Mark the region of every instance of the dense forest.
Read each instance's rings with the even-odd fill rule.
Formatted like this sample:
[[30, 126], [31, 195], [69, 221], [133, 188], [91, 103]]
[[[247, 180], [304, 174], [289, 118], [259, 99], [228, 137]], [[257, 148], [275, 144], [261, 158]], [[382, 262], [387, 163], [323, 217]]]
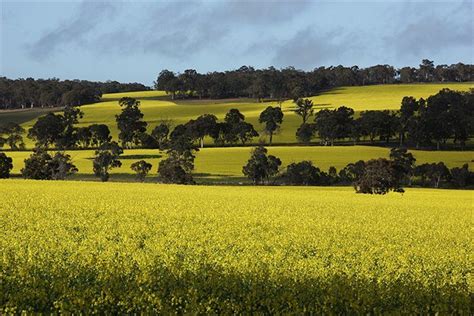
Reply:
[[36, 80], [32, 78], [12, 80], [4, 77], [0, 77], [0, 109], [10, 109], [65, 106], [77, 106], [96, 102], [100, 101], [102, 94], [109, 93], [150, 90], [150, 88], [140, 83], [120, 83], [116, 81], [98, 82], [94, 82], [82, 80], [69, 80], [61, 81], [58, 79], [40, 79]]
[[357, 66], [345, 67], [340, 65], [335, 67], [320, 67], [308, 72], [289, 67], [279, 70], [273, 67], [257, 70], [252, 67], [244, 66], [236, 70], [221, 72], [213, 72], [202, 74], [191, 68], [179, 74], [166, 70], [161, 71], [155, 83], [155, 89], [167, 91], [173, 98], [222, 98], [245, 97], [261, 99], [268, 98], [275, 100], [293, 99], [315, 95], [320, 92], [334, 87], [397, 83], [456, 82], [466, 82], [474, 79], [474, 65], [468, 65], [461, 63], [449, 65], [439, 65], [435, 66], [433, 61], [424, 59], [418, 68], [410, 67], [405, 67], [398, 69], [389, 65], [378, 65], [361, 69]]

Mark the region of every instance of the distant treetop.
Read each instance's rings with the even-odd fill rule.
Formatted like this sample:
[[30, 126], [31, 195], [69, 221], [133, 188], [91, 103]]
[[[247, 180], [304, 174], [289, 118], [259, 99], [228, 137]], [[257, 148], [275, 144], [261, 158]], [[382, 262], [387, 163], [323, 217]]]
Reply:
[[220, 72], [210, 72], [202, 74], [193, 69], [186, 70], [182, 73], [175, 73], [166, 69], [160, 72], [154, 86], [156, 90], [166, 91], [173, 98], [224, 98], [247, 97], [259, 99], [266, 98], [276, 101], [312, 96], [331, 88], [343, 86], [357, 86], [379, 84], [429, 82], [465, 82], [474, 80], [474, 65], [460, 63], [449, 65], [439, 65], [435, 66], [433, 61], [423, 59], [418, 68], [410, 67], [396, 68], [387, 64], [361, 68], [357, 66], [347, 67], [341, 66], [321, 67], [308, 71], [299, 70], [292, 67], [281, 69], [270, 67], [266, 69], [258, 69], [248, 66], [243, 66], [235, 70]]
[[79, 106], [85, 104], [95, 103], [100, 101], [102, 94], [109, 93], [150, 90], [150, 88], [140, 83], [120, 83], [116, 81], [98, 82], [94, 82], [82, 80], [69, 80], [61, 81], [55, 78], [49, 79], [34, 79], [32, 78], [12, 80], [5, 77], [0, 77], [0, 109], [34, 108], [45, 107]]

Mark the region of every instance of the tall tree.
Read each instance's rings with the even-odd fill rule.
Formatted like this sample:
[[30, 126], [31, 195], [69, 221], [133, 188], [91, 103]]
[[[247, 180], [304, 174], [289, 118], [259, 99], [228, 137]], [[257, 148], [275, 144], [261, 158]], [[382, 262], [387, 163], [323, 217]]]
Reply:
[[434, 80], [434, 70], [435, 70], [434, 66], [434, 62], [427, 59], [423, 59], [421, 64], [419, 66], [419, 75], [422, 82], [430, 82]]
[[121, 167], [122, 163], [119, 159], [120, 155], [123, 153], [123, 149], [114, 141], [110, 142], [103, 142], [95, 152], [95, 156], [93, 162], [93, 169], [95, 176], [100, 177], [101, 181], [105, 182], [109, 180], [110, 175], [109, 174], [110, 169], [114, 168]]
[[281, 160], [273, 155], [267, 155], [267, 149], [262, 146], [258, 146], [253, 149], [250, 158], [247, 163], [242, 170], [243, 174], [253, 181], [255, 185], [267, 182], [271, 179], [270, 178], [277, 174], [281, 165]]
[[272, 143], [273, 136], [275, 133], [279, 128], [283, 120], [283, 115], [284, 117], [282, 110], [278, 107], [273, 107], [269, 106], [260, 114], [259, 121], [260, 123], [264, 123], [265, 125], [264, 131], [270, 136], [269, 144], [271, 145]]
[[198, 150], [194, 144], [188, 128], [183, 125], [177, 125], [170, 135], [167, 153], [168, 157], [160, 162], [158, 168], [158, 173], [161, 181], [166, 183], [189, 184], [193, 184], [194, 182], [191, 172], [194, 168], [194, 161], [195, 157], [193, 151]]
[[342, 139], [350, 137], [351, 135], [353, 124], [353, 117], [354, 113], [353, 109], [343, 106], [333, 110], [323, 109], [316, 113], [315, 118], [315, 122], [314, 126], [320, 137], [326, 146], [329, 142], [333, 146], [335, 139]]
[[29, 129], [28, 133], [28, 137], [36, 142], [36, 145], [40, 147], [45, 147], [47, 148], [51, 145], [55, 144], [62, 136], [64, 129], [64, 121], [61, 115], [57, 115], [52, 113], [48, 113], [48, 114], [42, 117], [38, 118], [34, 125]]
[[163, 150], [167, 144], [168, 138], [170, 131], [171, 126], [171, 122], [167, 121], [163, 121], [155, 127], [150, 135], [157, 141], [158, 145], [159, 150]]
[[204, 137], [211, 135], [214, 130], [216, 126], [217, 118], [215, 115], [209, 114], [204, 114], [200, 116], [195, 120], [192, 120], [187, 123], [186, 126], [188, 129], [191, 136], [195, 139], [199, 140], [200, 146], [202, 149], [204, 146]]
[[410, 121], [419, 109], [419, 102], [413, 97], [403, 97], [400, 110], [399, 129], [399, 134], [400, 146], [402, 146], [405, 139], [405, 135], [408, 129]]
[[408, 152], [406, 148], [392, 148], [390, 152], [390, 159], [393, 163], [393, 167], [397, 178], [399, 183], [408, 183], [414, 171], [416, 159], [412, 154]]
[[119, 138], [121, 141], [123, 146], [128, 149], [131, 144], [139, 145], [141, 136], [146, 130], [147, 123], [143, 119], [143, 114], [139, 108], [140, 102], [133, 98], [125, 97], [119, 100], [119, 104], [122, 108], [122, 112], [118, 115], [116, 115], [116, 119], [119, 131]]
[[299, 98], [294, 102], [295, 104], [295, 108], [293, 111], [298, 115], [302, 117], [303, 123], [304, 124], [307, 122], [308, 118], [312, 116], [313, 114], [313, 108], [314, 104], [313, 103], [310, 99], [305, 99]]

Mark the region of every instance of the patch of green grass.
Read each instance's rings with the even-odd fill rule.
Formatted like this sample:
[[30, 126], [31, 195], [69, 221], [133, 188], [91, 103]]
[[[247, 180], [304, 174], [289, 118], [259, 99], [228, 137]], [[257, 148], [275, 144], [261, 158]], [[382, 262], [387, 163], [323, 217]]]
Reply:
[[[330, 166], [334, 166], [339, 170], [349, 163], [362, 159], [367, 160], [382, 157], [388, 158], [389, 148], [366, 146], [340, 146], [328, 147], [314, 146], [310, 147], [302, 146], [280, 146], [278, 147], [268, 147], [269, 153], [280, 158], [285, 166], [291, 163], [306, 160], [310, 160], [323, 171], [327, 171]], [[195, 169], [196, 179], [200, 182], [234, 182], [245, 181], [242, 172], [242, 167], [249, 158], [252, 147], [235, 147], [231, 148], [205, 148], [196, 153]], [[122, 159], [122, 167], [111, 170], [112, 180], [133, 180], [133, 171], [129, 168], [133, 162], [143, 159], [153, 165], [150, 176], [155, 177], [156, 175], [159, 161], [167, 155], [157, 150], [135, 149], [131, 150], [125, 150]], [[444, 161], [450, 168], [468, 163], [472, 169], [474, 165], [473, 160], [474, 152], [470, 151], [459, 152], [451, 151], [429, 151], [413, 150], [412, 152], [419, 163]], [[76, 151], [68, 151], [79, 170], [79, 174], [72, 177], [78, 179], [92, 179], [92, 159], [94, 154], [94, 150], [80, 150]], [[8, 156], [12, 157], [14, 166], [13, 173], [18, 175], [23, 167], [24, 161], [31, 153], [26, 151], [20, 152], [6, 152]]]

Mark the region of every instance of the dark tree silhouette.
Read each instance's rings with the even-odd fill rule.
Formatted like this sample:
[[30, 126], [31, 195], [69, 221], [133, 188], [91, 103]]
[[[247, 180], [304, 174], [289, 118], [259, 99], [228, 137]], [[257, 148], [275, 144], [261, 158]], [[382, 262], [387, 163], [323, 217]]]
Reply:
[[141, 160], [131, 164], [131, 168], [136, 174], [137, 179], [141, 182], [145, 182], [144, 181], [149, 171], [151, 170], [152, 166], [151, 164], [143, 160]]
[[8, 157], [5, 153], [1, 153], [0, 151], [0, 178], [9, 178], [11, 170], [13, 169], [13, 162], [12, 158]]
[[115, 142], [115, 141], [102, 143], [99, 147], [95, 152], [95, 157], [93, 161], [93, 169], [95, 176], [100, 177], [101, 181], [105, 182], [109, 180], [109, 172], [111, 168], [121, 167], [122, 164], [119, 159], [120, 155], [123, 153], [123, 149]]
[[259, 119], [259, 123], [263, 123], [265, 124], [264, 131], [269, 135], [270, 135], [269, 143], [271, 146], [272, 142], [273, 136], [280, 126], [283, 120], [283, 113], [279, 107], [273, 107], [269, 106], [261, 113]]
[[119, 104], [122, 108], [122, 112], [116, 116], [117, 125], [119, 130], [119, 138], [122, 143], [123, 147], [128, 148], [131, 144], [139, 145], [141, 138], [141, 134], [145, 133], [147, 124], [143, 119], [143, 113], [139, 110], [140, 102], [133, 98], [125, 97], [119, 100]]
[[242, 173], [255, 183], [253, 184], [261, 184], [269, 181], [270, 178], [277, 174], [282, 163], [280, 159], [272, 155], [267, 155], [267, 149], [262, 146], [258, 146], [253, 149], [250, 158], [245, 166], [243, 166]]

